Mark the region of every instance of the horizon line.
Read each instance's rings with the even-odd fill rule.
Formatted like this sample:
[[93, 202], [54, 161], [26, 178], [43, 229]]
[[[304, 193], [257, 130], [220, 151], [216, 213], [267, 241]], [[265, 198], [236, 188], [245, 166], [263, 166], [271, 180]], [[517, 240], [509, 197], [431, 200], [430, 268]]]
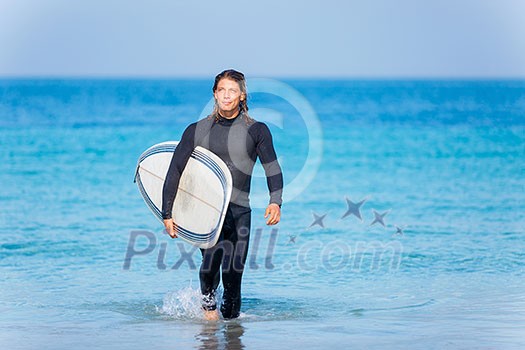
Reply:
[[[283, 75], [259, 75], [255, 74], [247, 77], [247, 81], [254, 78], [263, 78], [289, 80], [329, 80], [338, 81], [342, 80], [353, 81], [520, 81], [525, 80], [525, 76], [476, 76], [472, 75], [458, 76], [432, 75], [425, 76], [419, 75], [387, 75], [383, 76], [361, 75], [291, 75], [287, 76]], [[30, 75], [23, 74], [21, 75], [0, 75], [0, 80], [208, 80], [214, 78], [216, 74], [208, 75], [197, 74], [193, 75], [138, 75], [110, 74], [104, 75], [100, 74], [92, 75], [64, 75], [40, 74]]]

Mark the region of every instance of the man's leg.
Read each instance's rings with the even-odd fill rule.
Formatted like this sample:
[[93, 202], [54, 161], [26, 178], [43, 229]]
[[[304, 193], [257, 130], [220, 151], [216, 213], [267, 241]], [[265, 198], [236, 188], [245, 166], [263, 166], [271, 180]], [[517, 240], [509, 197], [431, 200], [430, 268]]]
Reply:
[[241, 288], [242, 276], [247, 256], [251, 221], [251, 209], [230, 204], [234, 221], [234, 229], [225, 233], [224, 240], [232, 243], [232, 254], [225, 253], [223, 257], [222, 274], [224, 290], [223, 297], [223, 302], [221, 306], [221, 313], [225, 319], [239, 317], [241, 305]]
[[[202, 261], [199, 273], [201, 291], [202, 295], [202, 306], [206, 313], [217, 309], [215, 294], [220, 281], [220, 268], [223, 256], [231, 250], [231, 243], [224, 240], [224, 235], [229, 236], [229, 233], [233, 224], [233, 216], [229, 208], [228, 209], [220, 236], [218, 242], [215, 246], [208, 249], [201, 249], [202, 257]], [[215, 318], [211, 313], [208, 317]]]
[[214, 249], [214, 247], [210, 249], [201, 249], [202, 256], [203, 258], [199, 273], [200, 284], [202, 296], [202, 306], [205, 311], [211, 311], [216, 309], [216, 304], [215, 293], [220, 281], [220, 265], [222, 258], [222, 251]]

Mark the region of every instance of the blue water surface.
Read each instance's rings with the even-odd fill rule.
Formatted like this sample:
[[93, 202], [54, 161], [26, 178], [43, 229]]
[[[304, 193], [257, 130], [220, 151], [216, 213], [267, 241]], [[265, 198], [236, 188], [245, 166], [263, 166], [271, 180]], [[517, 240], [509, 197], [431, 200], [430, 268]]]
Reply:
[[[274, 230], [264, 225], [263, 211], [267, 198], [264, 175], [259, 165], [253, 178], [251, 247], [243, 283], [242, 317], [233, 321], [205, 322], [199, 306], [198, 270], [200, 253], [184, 242], [169, 239], [142, 200], [133, 179], [138, 155], [154, 143], [179, 139], [186, 125], [206, 114], [211, 95], [211, 80], [82, 80], [0, 80], [0, 184], [0, 270], [0, 349], [75, 349], [90, 348], [121, 349], [279, 349], [368, 348], [372, 349], [443, 348], [523, 349], [525, 343], [525, 81], [346, 81], [310, 80], [276, 81], [271, 90], [254, 92], [249, 101], [252, 115], [270, 125], [284, 173], [286, 185], [282, 221]], [[361, 219], [347, 212], [347, 199], [353, 203], [365, 200], [360, 209]], [[374, 221], [374, 212], [384, 215], [384, 226]], [[253, 79], [248, 88], [262, 83]]]

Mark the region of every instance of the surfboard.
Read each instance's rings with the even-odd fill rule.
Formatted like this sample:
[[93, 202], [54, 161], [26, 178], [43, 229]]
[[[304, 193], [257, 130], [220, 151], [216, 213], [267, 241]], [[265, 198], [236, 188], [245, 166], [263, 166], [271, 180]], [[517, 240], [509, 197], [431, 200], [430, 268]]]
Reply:
[[[212, 152], [197, 145], [193, 151], [181, 176], [174, 203], [172, 213], [173, 220], [177, 227], [177, 236], [191, 244], [204, 249], [212, 247], [216, 244], [220, 234], [232, 192], [232, 179], [230, 171], [224, 162]], [[167, 172], [178, 141], [169, 141], [154, 145], [143, 152], [139, 158], [135, 175], [135, 181], [146, 204], [156, 218], [162, 222], [162, 192]]]

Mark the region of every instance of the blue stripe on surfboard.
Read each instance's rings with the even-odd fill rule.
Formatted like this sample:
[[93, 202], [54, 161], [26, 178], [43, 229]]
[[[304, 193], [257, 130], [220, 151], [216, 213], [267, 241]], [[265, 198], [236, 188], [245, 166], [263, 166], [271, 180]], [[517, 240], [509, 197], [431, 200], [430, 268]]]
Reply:
[[167, 153], [173, 153], [176, 148], [176, 145], [165, 145], [157, 147], [156, 147], [146, 151], [141, 155], [139, 159], [139, 163], [143, 161], [145, 159], [154, 154], [166, 152]]
[[210, 157], [202, 152], [198, 151], [199, 150], [195, 150], [191, 153], [194, 154], [196, 159], [198, 159], [205, 163], [217, 174], [218, 174], [222, 184], [224, 185], [226, 182], [226, 178], [224, 173], [221, 167]]
[[[209, 157], [201, 152], [196, 152], [192, 152], [192, 157], [209, 168], [219, 179], [221, 183], [224, 193], [226, 190], [226, 181], [224, 173], [214, 160]], [[150, 151], [148, 156], [165, 151], [161, 149], [158, 149]], [[142, 186], [141, 192], [149, 198], [146, 193]], [[150, 199], [151, 205], [155, 206], [154, 205]], [[196, 157], [193, 157], [194, 153], [195, 153]], [[223, 207], [224, 209], [224, 202]]]
[[160, 144], [156, 146], [153, 146], [144, 152], [143, 152], [139, 158], [139, 163], [141, 162], [152, 154], [156, 153], [160, 150], [163, 152], [174, 152], [174, 151], [178, 144], [178, 142], [165, 142], [167, 143]]
[[147, 204], [156, 216], [161, 220], [162, 220], [162, 216], [161, 212], [153, 202], [145, 190], [141, 180], [140, 175], [141, 174], [137, 173], [137, 183], [140, 191]]
[[[216, 234], [218, 224], [211, 232], [202, 234], [193, 232], [183, 227], [178, 225], [178, 233], [179, 233], [187, 239], [191, 241], [198, 242], [207, 242]], [[162, 221], [162, 215], [160, 210], [156, 206], [151, 199], [147, 194], [143, 186], [139, 174], [138, 179], [139, 190], [142, 194], [144, 199], [145, 199], [146, 203], [158, 218]]]
[[196, 149], [192, 152], [192, 156], [196, 159], [207, 165], [215, 174], [217, 174], [223, 184], [224, 184], [226, 179], [224, 173], [222, 169], [211, 157], [204, 153]]
[[[190, 240], [198, 242], [202, 241], [203, 242], [208, 241], [215, 233], [217, 231], [216, 228], [212, 231], [208, 233], [202, 234], [193, 232], [180, 226], [177, 226], [182, 236], [186, 236]], [[137, 181], [138, 179], [139, 190], [142, 194], [144, 199], [145, 199], [146, 203], [158, 218], [162, 221], [162, 216], [161, 212], [153, 202], [146, 192], [144, 188], [139, 175]]]
[[[197, 160], [199, 160], [204, 164], [208, 166], [219, 178], [221, 182], [224, 192], [226, 192], [226, 179], [225, 175], [223, 171], [213, 159], [204, 153], [197, 150], [192, 151], [192, 155], [195, 155]], [[222, 205], [221, 212], [222, 214], [227, 205], [226, 200], [226, 196], [225, 194]], [[215, 232], [219, 226], [219, 222], [214, 229]]]
[[191, 241], [196, 242], [208, 242], [217, 234], [217, 230], [215, 230], [207, 234], [197, 234], [181, 227], [177, 227], [177, 233], [181, 238], [185, 238]]
[[217, 169], [214, 165], [217, 164], [210, 159], [208, 160], [204, 158], [201, 158], [199, 155], [195, 156], [192, 153], [191, 157], [195, 159], [195, 160], [209, 168], [216, 176], [219, 180], [224, 192], [226, 189], [226, 180], [224, 174], [220, 168]]
[[[226, 180], [225, 175], [222, 169], [213, 159], [204, 153], [198, 150], [194, 150], [191, 155], [195, 159], [206, 165], [214, 173], [215, 173], [220, 180], [222, 186], [225, 188]], [[171, 153], [175, 151], [176, 145], [169, 145], [169, 144], [150, 149], [142, 154], [139, 160], [139, 164], [145, 159], [155, 154], [162, 153]]]
[[140, 167], [140, 165], [144, 160], [152, 155], [160, 153], [173, 153], [176, 147], [176, 145], [164, 145], [166, 146], [155, 147], [148, 150], [143, 153], [139, 158], [139, 160], [137, 164], [135, 175], [135, 182], [137, 179], [138, 171]]
[[[224, 192], [226, 192], [226, 177], [221, 167], [210, 157], [206, 154], [197, 150], [194, 150], [191, 155], [195, 159], [205, 165], [219, 178]], [[214, 229], [211, 232], [203, 234], [193, 232], [181, 226], [177, 226], [179, 235], [183, 238], [196, 243], [205, 242], [209, 242], [211, 238], [217, 234], [218, 223]], [[152, 155], [160, 153], [173, 153], [177, 145], [175, 144], [167, 144], [157, 147], [155, 147], [143, 153], [140, 158], [139, 164], [145, 159]], [[148, 205], [157, 217], [162, 221], [162, 215], [160, 210], [156, 206], [147, 194], [142, 184], [139, 174], [137, 172], [137, 178], [140, 192], [141, 192]], [[223, 212], [226, 205], [226, 195], [224, 198], [221, 212]]]
[[[215, 161], [210, 157], [204, 153], [197, 150], [195, 150], [191, 153], [194, 154], [198, 160], [198, 158], [204, 163], [213, 171], [218, 175], [220, 180], [223, 187], [223, 191], [226, 192], [226, 177], [223, 171]], [[226, 200], [226, 194], [223, 200], [223, 204], [221, 209], [221, 213], [223, 213], [225, 208], [228, 204]], [[219, 225], [217, 222], [217, 226], [214, 229], [216, 232]]]

